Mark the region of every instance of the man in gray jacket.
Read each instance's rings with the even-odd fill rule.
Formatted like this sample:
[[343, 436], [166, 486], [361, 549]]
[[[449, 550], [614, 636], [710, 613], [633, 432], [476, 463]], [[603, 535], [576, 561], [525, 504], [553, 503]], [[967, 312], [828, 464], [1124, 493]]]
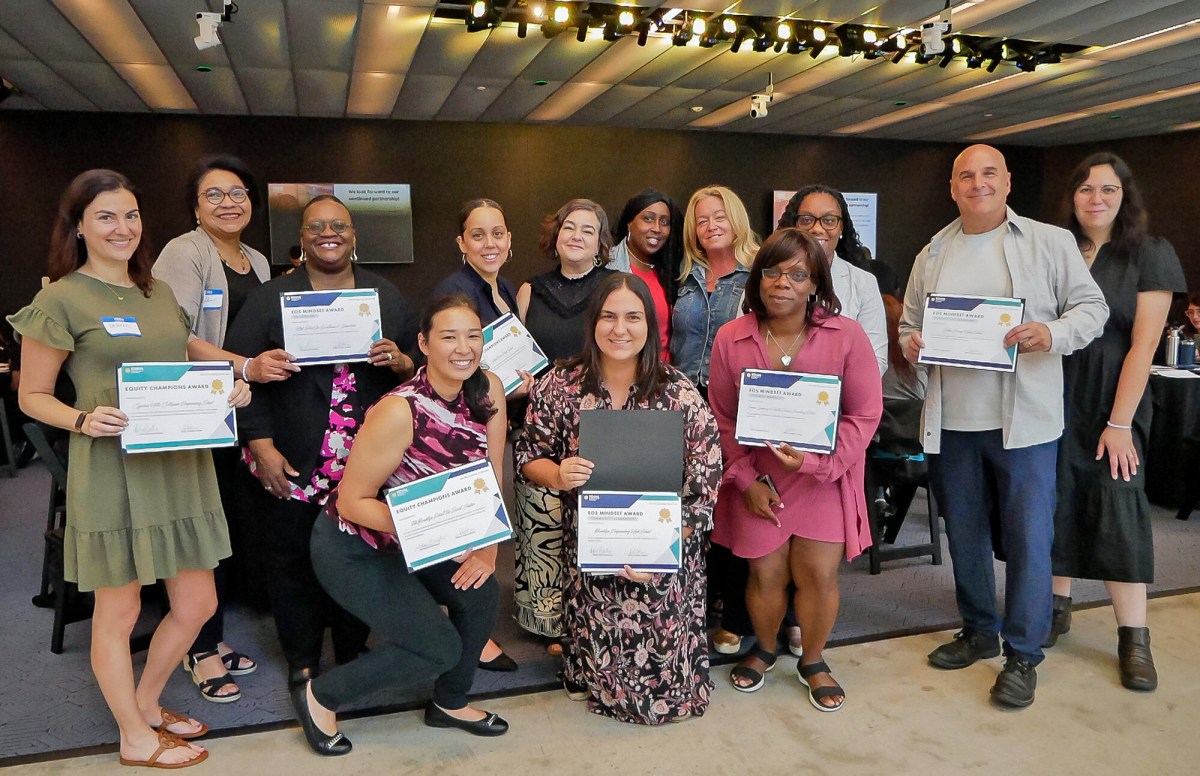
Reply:
[[[1049, 631], [1052, 612], [1051, 570], [1057, 441], [1063, 430], [1062, 356], [1084, 347], [1101, 332], [1109, 310], [1069, 231], [1019, 216], [1006, 206], [1012, 180], [1002, 153], [991, 147], [975, 144], [955, 159], [950, 190], [961, 216], [937, 234], [917, 257], [907, 287], [900, 331], [905, 358], [915, 363], [924, 344], [921, 334], [927, 293], [1020, 298], [1025, 302], [1024, 322], [1008, 331], [1005, 347], [1017, 346], [1020, 353], [1015, 373], [942, 366], [931, 368], [922, 425], [922, 436], [934, 492], [946, 521], [958, 606], [964, 625], [953, 641], [930, 653], [928, 662], [941, 669], [959, 669], [1001, 653], [999, 637], [1003, 637], [1006, 664], [990, 692], [994, 703], [1004, 708], [1025, 708], [1034, 702], [1036, 666], [1044, 657], [1041, 646]], [[1005, 612], [1001, 620], [996, 603], [990, 514], [997, 512], [1006, 565]]]

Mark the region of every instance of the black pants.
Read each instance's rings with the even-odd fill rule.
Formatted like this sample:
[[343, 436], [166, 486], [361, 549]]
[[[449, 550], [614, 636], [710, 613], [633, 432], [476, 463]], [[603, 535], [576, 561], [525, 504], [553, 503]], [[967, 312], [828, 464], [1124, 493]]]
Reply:
[[728, 548], [712, 542], [707, 555], [707, 573], [710, 598], [722, 601], [721, 628], [742, 636], [753, 634], [753, 629], [749, 616], [746, 600], [746, 590], [749, 573], [748, 561], [735, 555]]
[[[378, 552], [357, 537], [340, 532], [333, 520], [321, 517], [312, 531], [311, 551], [317, 576], [334, 600], [369, 624], [384, 643], [346, 664], [335, 668], [313, 680], [312, 693], [322, 706], [334, 710], [378, 689], [382, 683], [413, 683], [436, 675], [433, 701], [446, 710], [465, 708], [480, 654], [496, 622], [498, 611], [498, 584], [492, 576], [478, 589], [457, 590], [450, 580], [460, 565], [450, 560], [410, 574], [402, 554]], [[439, 608], [446, 606], [449, 617]]]
[[314, 522], [330, 522], [321, 513], [321, 505], [293, 500], [275, 500], [266, 514], [271, 537], [269, 545], [270, 597], [279, 638], [290, 671], [319, 667], [325, 627], [330, 627], [336, 662], [340, 664], [353, 660], [364, 648], [370, 629], [360, 620], [342, 608], [326, 593], [314, 572], [310, 544]]

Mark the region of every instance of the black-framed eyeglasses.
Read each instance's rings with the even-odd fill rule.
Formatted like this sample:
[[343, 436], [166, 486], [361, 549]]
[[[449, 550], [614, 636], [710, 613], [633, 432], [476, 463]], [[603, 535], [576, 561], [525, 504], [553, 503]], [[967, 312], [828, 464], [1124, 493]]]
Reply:
[[801, 214], [797, 216], [796, 225], [803, 229], [809, 229], [815, 224], [819, 222], [824, 229], [835, 229], [842, 221], [842, 217], [834, 214], [827, 214], [819, 217], [808, 214]]
[[228, 195], [230, 200], [237, 204], [244, 203], [248, 198], [248, 191], [244, 188], [235, 186], [227, 190], [224, 190], [216, 187], [212, 187], [200, 192], [200, 196], [204, 198], [212, 205], [220, 205]]
[[805, 271], [797, 270], [785, 273], [777, 267], [770, 267], [762, 270], [762, 276], [772, 281], [776, 280], [785, 275], [791, 283], [798, 285], [803, 283], [811, 278], [811, 274]]
[[315, 220], [304, 224], [303, 229], [313, 236], [318, 236], [324, 232], [327, 227], [332, 229], [337, 234], [342, 234], [348, 230], [353, 228], [351, 223], [339, 219], [330, 221], [324, 220]]
[[1076, 190], [1077, 194], [1086, 198], [1090, 198], [1098, 191], [1103, 198], [1110, 198], [1116, 196], [1123, 188], [1117, 185], [1105, 185], [1098, 187], [1094, 187], [1090, 185], [1081, 185]]

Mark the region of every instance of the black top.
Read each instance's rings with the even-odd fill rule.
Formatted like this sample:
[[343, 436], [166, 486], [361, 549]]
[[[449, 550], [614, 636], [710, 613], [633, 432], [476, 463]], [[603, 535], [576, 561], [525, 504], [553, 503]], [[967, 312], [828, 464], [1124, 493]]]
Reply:
[[533, 337], [551, 362], [568, 358], [580, 352], [583, 345], [583, 314], [588, 304], [592, 292], [606, 276], [614, 272], [606, 268], [596, 268], [581, 278], [568, 280], [558, 269], [530, 278], [531, 294], [525, 324]]
[[[455, 293], [465, 294], [475, 302], [483, 325], [488, 326], [503, 314], [495, 304], [490, 286], [469, 263], [464, 262], [463, 266], [456, 272], [448, 276], [438, 283], [433, 291], [432, 298]], [[515, 288], [508, 279], [497, 276], [497, 288], [501, 297], [514, 314], [517, 310]]]
[[223, 269], [227, 280], [228, 290], [228, 320], [233, 322], [251, 291], [262, 285], [257, 276], [252, 269], [243, 274], [234, 271], [226, 264], [222, 262]]
[[[328, 426], [334, 365], [307, 365], [285, 381], [254, 385], [251, 404], [237, 412], [242, 440], [272, 438], [275, 446], [301, 476], [295, 481], [307, 483], [318, 460], [322, 442]], [[225, 347], [235, 353], [255, 354], [283, 346], [282, 319], [279, 297], [281, 293], [313, 290], [307, 271], [299, 271], [273, 279], [253, 290], [228, 330]], [[354, 287], [378, 289], [383, 337], [393, 340], [401, 350], [411, 354], [415, 349], [416, 327], [410, 306], [394, 285], [383, 277], [354, 265]], [[389, 367], [357, 362], [350, 365], [361, 407], [368, 408], [401, 382]]]

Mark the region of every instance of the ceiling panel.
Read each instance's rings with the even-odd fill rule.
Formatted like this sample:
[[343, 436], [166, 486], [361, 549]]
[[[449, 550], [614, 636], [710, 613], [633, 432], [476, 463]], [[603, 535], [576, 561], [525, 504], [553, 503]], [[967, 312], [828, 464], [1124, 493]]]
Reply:
[[273, 68], [238, 67], [238, 78], [244, 88], [250, 113], [257, 115], [297, 115], [295, 87], [290, 70]]
[[690, 104], [704, 94], [704, 90], [673, 87], [665, 87], [653, 93], [630, 108], [614, 116], [609, 123], [618, 126], [635, 127], [645, 125], [662, 114], [682, 104]]
[[185, 87], [192, 96], [201, 112], [209, 114], [238, 115], [248, 114], [249, 110], [233, 70], [229, 67], [214, 67], [211, 72], [198, 72], [191, 68], [177, 67], [175, 71]]
[[286, 5], [287, 31], [292, 62], [295, 70], [330, 71], [349, 71], [353, 58], [360, 3], [355, 0], [323, 0], [317, 3], [300, 0], [289, 0]]
[[421, 120], [434, 118], [447, 98], [459, 81], [459, 77], [455, 75], [429, 75], [410, 72], [406, 77], [392, 114], [392, 118]]
[[106, 110], [126, 112], [144, 112], [149, 110], [146, 104], [120, 75], [106, 63], [82, 62], [61, 62], [55, 64], [55, 71], [73, 86], [83, 95]]
[[[74, 88], [56, 72], [41, 62], [34, 60], [10, 60], [4, 64], [4, 76], [24, 91], [28, 92], [37, 102], [51, 110], [74, 111], [88, 111], [97, 109], [97, 105]], [[7, 106], [7, 100], [0, 105]]]
[[450, 23], [444, 20], [432, 19], [421, 38], [409, 69], [410, 73], [424, 75], [458, 76], [468, 67], [480, 49], [488, 41], [488, 35], [483, 33], [467, 34], [462, 23]]
[[533, 58], [521, 73], [521, 77], [531, 80], [544, 80], [566, 82], [570, 80], [594, 59], [612, 44], [589, 35], [581, 44], [572, 35], [563, 34], [556, 37], [540, 50], [537, 56]]
[[72, 61], [104, 62], [105, 60], [62, 14], [58, 9], [46, 0], [4, 0], [0, 5], [0, 28], [19, 42], [43, 62]]
[[656, 92], [659, 87], [643, 87], [621, 84], [613, 87], [594, 99], [567, 119], [565, 123], [587, 125], [605, 124], [615, 116]]
[[562, 86], [562, 82], [549, 82], [540, 86], [527, 79], [513, 80], [503, 93], [480, 118], [484, 121], [503, 122], [515, 122], [523, 120], [555, 91]]
[[[539, 34], [532, 34], [523, 39], [519, 38], [515, 27], [502, 27], [491, 31], [486, 37], [486, 41], [465, 70], [464, 76], [475, 78], [506, 78], [511, 80], [519, 75], [550, 41]], [[483, 32], [476, 35], [484, 36]]]
[[503, 92], [510, 80], [501, 78], [489, 79], [470, 78], [464, 77], [455, 87], [443, 104], [437, 114], [437, 119], [459, 121], [473, 121], [478, 119]]
[[[282, 0], [255, 0], [241, 3], [239, 10], [230, 23], [223, 24], [220, 29], [224, 52], [237, 68], [286, 69], [291, 67], [288, 38], [289, 24]], [[216, 0], [209, 0], [211, 9]], [[253, 97], [248, 100], [253, 103]]]
[[349, 76], [348, 72], [321, 70], [296, 70], [295, 75], [299, 114], [307, 116], [344, 116], [348, 96]]

